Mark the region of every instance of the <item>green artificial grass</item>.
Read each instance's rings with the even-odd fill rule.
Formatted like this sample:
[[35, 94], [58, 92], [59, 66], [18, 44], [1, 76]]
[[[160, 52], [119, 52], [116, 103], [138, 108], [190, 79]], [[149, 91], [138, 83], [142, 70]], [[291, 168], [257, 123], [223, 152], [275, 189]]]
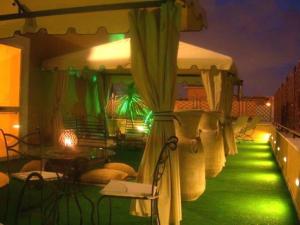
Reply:
[[289, 193], [279, 169], [272, 154], [270, 146], [266, 144], [250, 143], [245, 142], [238, 144], [239, 154], [227, 158], [226, 166], [221, 173], [216, 178], [208, 179], [206, 189], [203, 195], [197, 200], [193, 202], [183, 202], [183, 225], [295, 225], [299, 224], [295, 210]]
[[[283, 178], [271, 152], [269, 145], [256, 143], [243, 143], [238, 144], [239, 154], [235, 156], [228, 156], [226, 166], [223, 170], [216, 178], [208, 179], [205, 192], [198, 200], [191, 202], [183, 202], [183, 218], [182, 225], [295, 225], [299, 224], [293, 204]], [[128, 210], [130, 205], [130, 201], [125, 199], [121, 200], [113, 199], [113, 224], [118, 225], [132, 225], [149, 224], [148, 218], [140, 218], [129, 215]], [[133, 151], [123, 149], [118, 151], [113, 161], [120, 161], [125, 162], [137, 168], [142, 156], [142, 151]], [[15, 213], [16, 203], [22, 182], [14, 180], [11, 183], [11, 200], [8, 224], [12, 224]], [[99, 187], [83, 186], [82, 189], [95, 203], [99, 197]], [[84, 224], [89, 225], [90, 208], [88, 202], [81, 197], [79, 199], [84, 215]], [[79, 224], [78, 210], [75, 206], [75, 201], [71, 200], [70, 219], [70, 224], [74, 225]], [[66, 224], [66, 202], [64, 198], [60, 203], [59, 208], [61, 219], [61, 224]], [[101, 217], [103, 222], [107, 222], [108, 208], [107, 200], [101, 204]], [[21, 167], [17, 161], [15, 168]], [[3, 162], [0, 166], [0, 170], [3, 169]], [[22, 225], [28, 224], [22, 220]], [[38, 217], [37, 220], [34, 224], [38, 224]]]

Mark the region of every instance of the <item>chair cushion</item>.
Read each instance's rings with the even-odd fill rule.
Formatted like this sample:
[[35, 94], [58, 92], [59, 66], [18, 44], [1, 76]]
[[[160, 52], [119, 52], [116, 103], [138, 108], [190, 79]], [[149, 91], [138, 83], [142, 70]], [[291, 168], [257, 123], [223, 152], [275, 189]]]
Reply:
[[0, 188], [1, 188], [7, 185], [8, 183], [9, 185], [9, 177], [5, 174], [0, 172]]
[[101, 184], [107, 184], [110, 180], [114, 179], [115, 180], [122, 180], [126, 178], [127, 178], [128, 174], [122, 171], [118, 170], [103, 168], [99, 169], [97, 169], [91, 170], [85, 173], [80, 177], [80, 181], [84, 183]]
[[104, 168], [117, 170], [122, 171], [128, 174], [129, 177], [135, 177], [137, 176], [137, 172], [134, 169], [134, 168], [127, 164], [123, 163], [111, 162], [113, 163], [106, 163], [104, 166]]
[[42, 161], [40, 160], [32, 160], [28, 162], [24, 165], [23, 166], [20, 171], [21, 172], [37, 171], [43, 170], [42, 169]]

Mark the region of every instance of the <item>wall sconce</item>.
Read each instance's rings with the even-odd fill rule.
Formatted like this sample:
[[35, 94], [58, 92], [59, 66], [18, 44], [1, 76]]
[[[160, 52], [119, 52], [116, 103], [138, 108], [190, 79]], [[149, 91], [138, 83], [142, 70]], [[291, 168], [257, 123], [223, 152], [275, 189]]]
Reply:
[[274, 140], [274, 144], [276, 144], [276, 140]]
[[287, 160], [287, 157], [283, 157], [283, 160], [286, 164]]
[[296, 178], [295, 183], [298, 188], [300, 186], [300, 182], [299, 178]]
[[278, 145], [277, 150], [278, 151], [280, 151], [280, 147]]
[[64, 129], [60, 135], [59, 140], [59, 144], [66, 148], [66, 149], [73, 148], [76, 144], [77, 146], [78, 140], [78, 139], [76, 135], [73, 130], [69, 129], [66, 129], [65, 131]]
[[271, 105], [271, 103], [270, 102], [266, 102], [265, 106], [266, 105], [268, 107], [272, 106]]
[[15, 129], [19, 129], [20, 128], [20, 124], [14, 124], [12, 127]]

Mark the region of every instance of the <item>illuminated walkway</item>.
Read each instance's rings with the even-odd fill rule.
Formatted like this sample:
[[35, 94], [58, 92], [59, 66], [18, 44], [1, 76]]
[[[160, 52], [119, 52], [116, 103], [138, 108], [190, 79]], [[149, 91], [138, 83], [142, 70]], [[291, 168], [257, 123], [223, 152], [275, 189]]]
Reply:
[[239, 146], [239, 154], [228, 158], [226, 166], [222, 172], [218, 177], [208, 180], [205, 193], [195, 202], [187, 202], [183, 204], [183, 225], [279, 225], [295, 225], [299, 224], [293, 204], [286, 186], [278, 168], [269, 146], [265, 144], [250, 143], [241, 143]]
[[[296, 214], [286, 186], [268, 145], [264, 144], [244, 144], [239, 144], [239, 154], [235, 156], [230, 156], [227, 160], [226, 166], [222, 172], [218, 177], [208, 180], [205, 193], [195, 202], [183, 202], [183, 221], [181, 225], [298, 225]], [[149, 224], [148, 218], [138, 218], [129, 215], [128, 211], [130, 203], [127, 199], [113, 201], [113, 224], [118, 225], [140, 225]], [[118, 152], [114, 160], [126, 162], [137, 167], [140, 161], [142, 155], [142, 151], [124, 150]], [[82, 190], [92, 199], [96, 201], [99, 197], [99, 188], [87, 186]], [[84, 199], [80, 198], [84, 216], [84, 224], [89, 225], [90, 212], [90, 208], [88, 204]], [[11, 198], [10, 212], [8, 224], [13, 224], [12, 222], [15, 215], [15, 210], [18, 194], [13, 194]], [[77, 225], [79, 220], [77, 209], [74, 202], [71, 202], [72, 210], [71, 225]], [[19, 193], [22, 184], [12, 179], [11, 186], [11, 193]], [[64, 200], [60, 206], [62, 225], [67, 224], [65, 219], [66, 211]], [[104, 222], [106, 222], [108, 217], [107, 204], [100, 208]], [[34, 225], [39, 225], [39, 223], [31, 223]], [[0, 162], [0, 171], [2, 166]]]

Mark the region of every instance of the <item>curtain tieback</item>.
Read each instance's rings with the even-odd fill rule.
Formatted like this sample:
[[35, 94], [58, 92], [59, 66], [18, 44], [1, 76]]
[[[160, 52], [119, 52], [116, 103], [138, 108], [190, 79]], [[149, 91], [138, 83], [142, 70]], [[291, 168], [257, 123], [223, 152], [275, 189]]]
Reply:
[[153, 112], [154, 120], [157, 121], [173, 121], [174, 119], [178, 121], [179, 122], [177, 117], [176, 116], [173, 111], [162, 111], [160, 112]]

